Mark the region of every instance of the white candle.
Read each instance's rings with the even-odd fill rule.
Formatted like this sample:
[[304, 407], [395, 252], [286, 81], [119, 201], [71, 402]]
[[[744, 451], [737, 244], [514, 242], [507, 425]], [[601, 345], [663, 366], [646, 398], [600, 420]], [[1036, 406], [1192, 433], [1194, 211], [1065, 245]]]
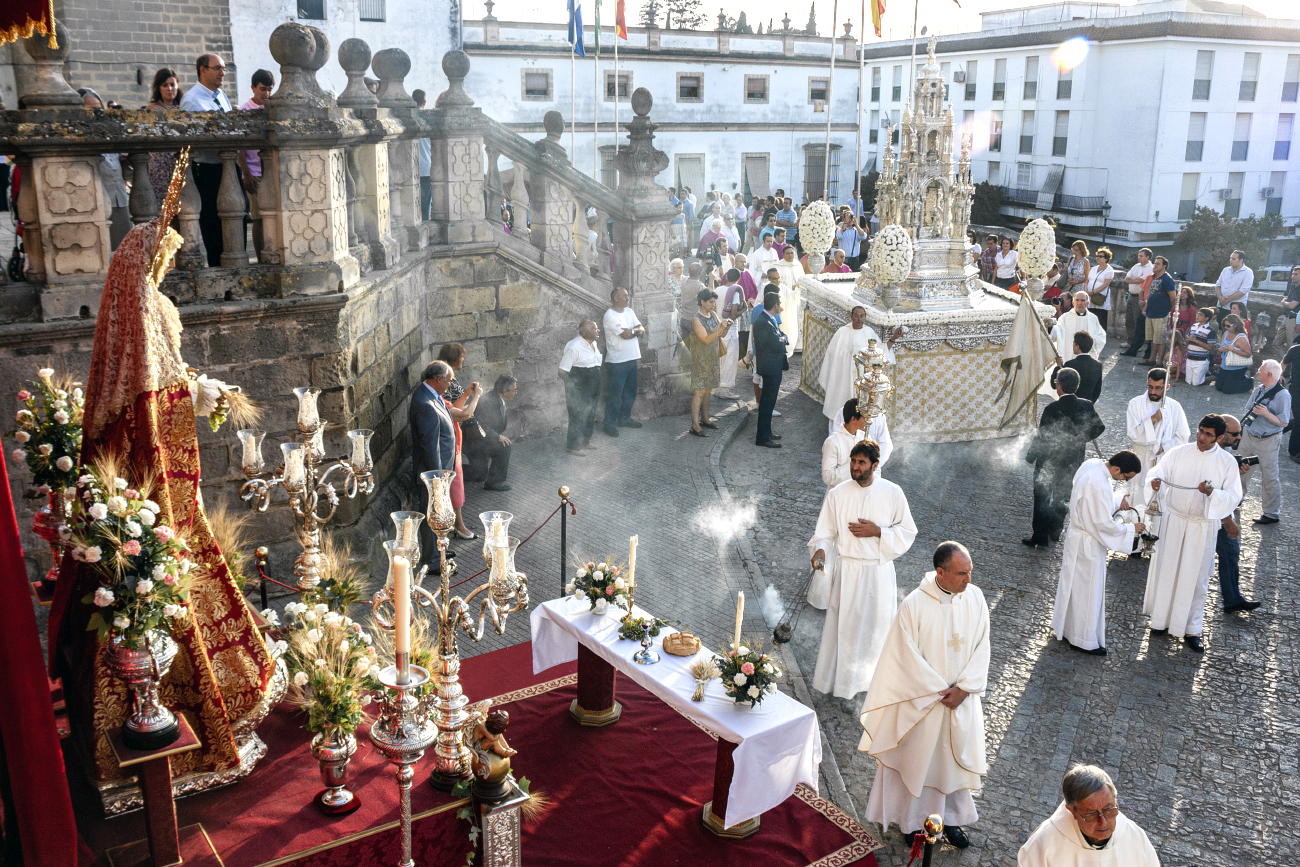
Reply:
[[503, 523], [499, 515], [493, 519], [492, 534], [495, 547], [501, 547], [505, 544], [504, 540]]
[[738, 595], [736, 611], [736, 617], [733, 646], [733, 650], [739, 651], [740, 646], [742, 620], [744, 608], [744, 594], [742, 590]]
[[406, 557], [398, 555], [393, 557], [394, 601], [395, 648], [397, 653], [406, 654], [410, 652], [411, 611], [410, 606], [410, 579], [409, 562]]
[[633, 535], [629, 541], [629, 557], [628, 580], [627, 582], [630, 587], [635, 587], [635, 575], [637, 547], [639, 539], [639, 535]]

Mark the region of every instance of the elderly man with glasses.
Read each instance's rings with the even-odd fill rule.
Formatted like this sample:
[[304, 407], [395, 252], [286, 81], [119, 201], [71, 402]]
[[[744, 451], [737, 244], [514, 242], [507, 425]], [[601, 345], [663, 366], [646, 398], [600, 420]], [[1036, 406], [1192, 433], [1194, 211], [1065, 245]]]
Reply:
[[[194, 180], [201, 202], [199, 225], [207, 255], [207, 264], [211, 267], [220, 267], [223, 248], [222, 228], [217, 203], [217, 198], [223, 172], [222, 163], [217, 151], [195, 151], [190, 159]], [[205, 54], [196, 59], [195, 65], [198, 81], [184, 93], [178, 108], [186, 111], [203, 112], [213, 111], [232, 112], [231, 103], [221, 89], [226, 72], [224, 60], [218, 54]]]
[[1093, 765], [1076, 765], [1065, 776], [1062, 785], [1064, 799], [1053, 815], [1038, 827], [1019, 851], [1017, 863], [1018, 867], [1144, 867], [1159, 867], [1160, 860], [1146, 833], [1119, 810], [1116, 787], [1106, 771]]

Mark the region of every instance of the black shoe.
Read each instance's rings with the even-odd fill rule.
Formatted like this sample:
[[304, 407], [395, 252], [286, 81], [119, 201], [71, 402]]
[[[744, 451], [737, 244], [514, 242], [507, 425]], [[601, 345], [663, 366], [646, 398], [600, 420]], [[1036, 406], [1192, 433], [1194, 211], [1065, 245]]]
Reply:
[[944, 837], [950, 844], [959, 849], [967, 849], [971, 844], [970, 839], [963, 830], [959, 826], [949, 825], [944, 828]]
[[1262, 515], [1253, 521], [1253, 524], [1258, 525], [1269, 525], [1276, 524], [1280, 522], [1279, 518], [1266, 515]]
[[777, 441], [782, 439], [782, 435], [772, 434], [770, 438], [771, 438], [772, 441]]
[[1060, 542], [1061, 535], [1059, 532], [1054, 534], [1049, 534], [1049, 537], [1052, 543]]
[[782, 444], [770, 441], [769, 441], [767, 442], [757, 442], [756, 445], [760, 447], [764, 447], [776, 449], [782, 448]]
[[513, 487], [511, 485], [504, 483], [495, 483], [489, 482], [484, 485], [484, 490], [500, 492], [510, 491]]
[[1184, 644], [1193, 651], [1199, 653], [1204, 653], [1204, 644], [1200, 636], [1193, 636], [1189, 635], [1184, 637]]
[[1227, 613], [1252, 611], [1257, 609], [1262, 606], [1262, 602], [1242, 599], [1242, 601], [1229, 605], [1224, 606], [1224, 612]]
[[632, 420], [619, 422], [619, 427], [638, 429], [643, 427], [642, 423]]
[[1144, 554], [1139, 551], [1128, 554], [1128, 559], [1131, 561], [1137, 560], [1138, 561], [1146, 559]]
[[1160, 629], [1150, 628], [1149, 630], [1152, 635], [1164, 635], [1168, 634], [1168, 629]]
[[1031, 537], [1021, 539], [1023, 545], [1033, 548], [1047, 548], [1047, 542], [1036, 537], [1031, 536]]
[[1118, 353], [1123, 356], [1136, 357], [1138, 350], [1137, 348], [1132, 349], [1128, 350]]
[[602, 430], [606, 435], [615, 438], [620, 436], [620, 432], [615, 428], [603, 427]]

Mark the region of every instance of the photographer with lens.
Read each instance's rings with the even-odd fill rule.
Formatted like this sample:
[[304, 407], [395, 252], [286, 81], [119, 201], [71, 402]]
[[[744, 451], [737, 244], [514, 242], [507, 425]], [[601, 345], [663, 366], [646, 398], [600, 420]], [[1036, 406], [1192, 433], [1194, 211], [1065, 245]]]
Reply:
[[[1291, 421], [1292, 409], [1291, 395], [1281, 380], [1281, 364], [1275, 360], [1267, 360], [1260, 365], [1257, 376], [1258, 383], [1252, 392], [1241, 422], [1243, 432], [1240, 453], [1244, 456], [1257, 456], [1262, 479], [1262, 515], [1252, 522], [1257, 525], [1277, 524], [1280, 520], [1281, 492], [1279, 465], [1281, 435]], [[1248, 485], [1253, 467], [1247, 467], [1242, 475], [1243, 493]]]
[[[1218, 571], [1222, 602], [1225, 613], [1255, 610], [1261, 606], [1262, 602], [1249, 600], [1242, 596], [1239, 589], [1240, 530], [1237, 511], [1222, 519], [1217, 535], [1215, 550], [1218, 560]], [[1242, 437], [1242, 424], [1234, 415], [1222, 415], [1226, 430], [1217, 440], [1219, 447], [1230, 453], [1240, 445]], [[1259, 457], [1243, 457], [1234, 455], [1239, 473], [1243, 475], [1253, 466], [1259, 463]]]

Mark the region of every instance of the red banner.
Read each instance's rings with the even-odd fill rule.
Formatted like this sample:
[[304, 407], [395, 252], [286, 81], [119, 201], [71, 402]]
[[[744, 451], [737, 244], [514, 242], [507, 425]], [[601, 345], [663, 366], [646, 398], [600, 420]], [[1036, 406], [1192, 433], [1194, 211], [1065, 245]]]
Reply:
[[49, 37], [51, 48], [58, 48], [54, 25], [53, 0], [6, 0], [0, 7], [0, 45], [38, 34]]

